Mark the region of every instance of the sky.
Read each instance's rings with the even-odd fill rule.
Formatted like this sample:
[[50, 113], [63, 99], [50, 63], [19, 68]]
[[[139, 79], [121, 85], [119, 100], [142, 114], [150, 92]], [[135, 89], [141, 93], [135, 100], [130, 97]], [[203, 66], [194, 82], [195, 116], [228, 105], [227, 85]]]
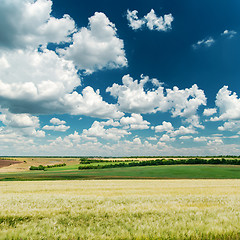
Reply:
[[240, 14], [240, 2], [236, 0], [225, 1], [221, 0], [182, 1], [174, 0], [123, 1], [31, 0], [0, 0], [0, 156], [127, 156], [240, 155]]

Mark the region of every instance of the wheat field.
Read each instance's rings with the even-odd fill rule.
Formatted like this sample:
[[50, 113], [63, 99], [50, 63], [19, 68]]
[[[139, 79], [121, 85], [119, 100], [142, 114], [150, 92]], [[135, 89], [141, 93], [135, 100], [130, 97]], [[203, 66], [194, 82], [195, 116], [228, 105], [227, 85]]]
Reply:
[[240, 239], [240, 180], [88, 180], [83, 181], [58, 181], [0, 182], [0, 239], [110, 239]]

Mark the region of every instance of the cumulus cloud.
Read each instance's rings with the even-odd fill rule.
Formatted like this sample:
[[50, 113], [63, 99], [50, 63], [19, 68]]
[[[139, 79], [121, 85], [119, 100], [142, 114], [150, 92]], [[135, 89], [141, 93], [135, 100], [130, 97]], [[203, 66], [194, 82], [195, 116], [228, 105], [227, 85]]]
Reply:
[[92, 87], [88, 86], [89, 87], [84, 88], [82, 92], [82, 94], [80, 94], [75, 91], [71, 94], [67, 94], [62, 98], [61, 103], [65, 112], [68, 109], [72, 115], [83, 115], [107, 119], [108, 118], [119, 118], [121, 117], [125, 114], [119, 111], [118, 112], [116, 105], [112, 104], [109, 104], [103, 100], [100, 94], [99, 90], [94, 91]]
[[223, 126], [220, 126], [219, 125], [218, 130], [223, 131], [235, 131], [240, 130], [240, 121], [228, 121], [224, 123]]
[[198, 49], [196, 48], [203, 47], [208, 47], [212, 46], [215, 42], [215, 40], [211, 37], [207, 38], [206, 38], [197, 42], [196, 44], [193, 44], [193, 48]]
[[1, 120], [3, 124], [8, 126], [9, 127], [16, 128], [20, 128], [39, 127], [39, 121], [38, 117], [32, 116], [28, 114], [12, 114], [6, 111], [4, 111], [4, 113], [0, 115], [0, 122]]
[[129, 22], [129, 26], [134, 30], [140, 29], [145, 23], [144, 19], [139, 19], [137, 15], [138, 13], [138, 11], [136, 10], [132, 10], [134, 11], [127, 10], [127, 18]]
[[35, 116], [31, 116], [30, 114], [13, 114], [8, 111], [9, 110], [3, 109], [1, 111], [0, 117], [0, 121], [5, 125], [4, 130], [4, 134], [8, 134], [14, 132], [20, 136], [28, 136], [43, 137], [45, 136], [45, 132], [41, 130], [37, 130], [39, 127], [39, 118]]
[[203, 142], [207, 143], [208, 146], [216, 146], [221, 145], [223, 144], [223, 140], [219, 137], [218, 136], [214, 137], [215, 136], [211, 137], [206, 137], [202, 136], [200, 137], [196, 137], [193, 139], [195, 143], [196, 142]]
[[135, 145], [135, 144], [138, 145], [142, 144], [141, 139], [137, 137], [133, 139], [132, 143]]
[[179, 129], [175, 130], [170, 132], [170, 136], [173, 137], [180, 135], [193, 134], [199, 133], [191, 126], [185, 127], [184, 126], [180, 126]]
[[148, 77], [141, 76], [141, 81], [135, 80], [129, 75], [125, 75], [122, 79], [122, 85], [116, 84], [116, 83], [106, 89], [113, 97], [117, 98], [118, 104], [121, 111], [132, 113], [149, 113], [164, 112], [171, 111], [173, 118], [178, 116], [188, 118], [196, 114], [198, 108], [202, 105], [206, 105], [206, 98], [203, 90], [199, 89], [196, 84], [189, 88], [182, 90], [180, 90], [177, 86], [172, 89], [165, 89], [161, 85], [156, 88], [156, 79], [154, 79], [155, 87], [149, 90], [145, 90], [145, 84], [154, 81]]
[[210, 116], [216, 113], [217, 113], [217, 109], [215, 108], [207, 108], [205, 109], [204, 110], [203, 115], [206, 116]]
[[211, 121], [228, 120], [236, 120], [240, 119], [240, 100], [235, 92], [228, 90], [228, 86], [223, 86], [219, 91], [216, 96], [216, 100], [215, 103], [219, 110], [220, 114], [220, 116], [219, 117], [215, 117], [210, 119]]
[[58, 98], [73, 90], [73, 88], [80, 84], [80, 80], [77, 74], [77, 71], [72, 63], [58, 57], [55, 52], [47, 50], [43, 52], [18, 50], [4, 53], [1, 57], [8, 63], [7, 67], [0, 66], [0, 103], [2, 107], [9, 108], [10, 111], [16, 113], [47, 113], [58, 100]]
[[124, 45], [122, 40], [118, 38], [117, 34], [117, 30], [114, 24], [109, 20], [105, 14], [100, 12], [96, 12], [93, 16], [89, 18], [89, 26], [86, 28], [82, 28], [77, 32], [73, 34], [73, 43], [68, 47], [64, 49], [59, 49], [58, 52], [65, 58], [73, 61], [78, 68], [84, 70], [89, 73], [93, 72], [93, 71], [105, 68], [117, 68], [127, 66], [127, 60], [125, 56]]
[[2, 108], [8, 108], [10, 112], [17, 113], [44, 114], [51, 114], [58, 113], [62, 114], [66, 113], [76, 115], [83, 115], [107, 118], [121, 117], [124, 114], [117, 111], [116, 106], [104, 102], [98, 90], [95, 92], [91, 87], [87, 87], [82, 90], [82, 95], [73, 90], [82, 83], [72, 62], [65, 60], [58, 56], [54, 51], [46, 50], [42, 52], [25, 50], [17, 50], [4, 53], [2, 54], [2, 58], [7, 64], [7, 66], [0, 66], [0, 104]]
[[168, 136], [170, 135], [165, 134], [163, 135], [162, 136], [160, 139], [161, 142], [170, 142], [175, 141], [175, 138]]
[[104, 126], [112, 126], [116, 127], [120, 126], [120, 123], [117, 121], [112, 120], [114, 119], [109, 119], [109, 120], [105, 122], [102, 122], [100, 123]]
[[131, 114], [131, 117], [122, 117], [120, 120], [120, 124], [132, 130], [140, 130], [147, 129], [149, 128], [149, 124], [151, 124], [147, 121], [142, 119], [144, 118], [139, 114], [133, 114], [135, 113]]
[[126, 75], [122, 77], [123, 86], [115, 83], [110, 87], [105, 90], [110, 93], [114, 97], [118, 99], [119, 108], [123, 111], [133, 113], [148, 113], [155, 112], [159, 104], [159, 100], [161, 100], [161, 107], [164, 111], [168, 107], [164, 107], [164, 102], [163, 87], [160, 87], [156, 90], [151, 90], [146, 92], [144, 89], [144, 85], [149, 81], [151, 82], [150, 78], [141, 76], [141, 79], [138, 83], [138, 80], [133, 80], [130, 75]]
[[173, 130], [174, 129], [171, 123], [172, 122], [168, 122], [164, 121], [163, 120], [162, 125], [159, 125], [151, 128], [154, 130], [156, 131], [154, 132], [164, 132], [164, 131], [168, 132]]
[[184, 122], [186, 122], [190, 124], [190, 126], [197, 128], [204, 129], [205, 129], [205, 125], [204, 127], [200, 122], [200, 119], [198, 115], [191, 115], [191, 116], [187, 118]]
[[[178, 129], [174, 130], [174, 128], [170, 122], [163, 121], [162, 125], [158, 125], [158, 126], [150, 128], [156, 132], [166, 132], [167, 134], [162, 135], [166, 137], [163, 137], [167, 139], [168, 137], [165, 136], [173, 137], [171, 138], [178, 136], [178, 135], [195, 134], [197, 133], [196, 129], [191, 125], [187, 127], [183, 126], [180, 126]], [[192, 138], [192, 136], [185, 136], [182, 138], [180, 136], [180, 139], [187, 139]]]
[[179, 138], [179, 139], [184, 140], [192, 139], [194, 137], [192, 136], [182, 136], [180, 137]]
[[237, 34], [237, 32], [233, 30], [224, 30], [224, 32], [220, 35], [225, 36], [231, 39], [232, 38]]
[[209, 139], [206, 137], [200, 136], [202, 137], [196, 137], [193, 139], [195, 143], [196, 142], [205, 142]]
[[66, 123], [64, 120], [61, 120], [57, 118], [53, 118], [50, 120], [50, 124], [51, 123], [54, 125], [62, 125]]
[[67, 131], [70, 127], [71, 126], [61, 125], [56, 125], [58, 126], [53, 125], [49, 126], [50, 125], [46, 125], [42, 128], [45, 130], [49, 130], [56, 131], [64, 132]]
[[148, 140], [152, 141], [156, 141], [157, 139], [157, 137], [147, 137]]
[[45, 130], [49, 130], [56, 131], [64, 132], [67, 131], [70, 127], [71, 126], [66, 126], [65, 124], [66, 122], [57, 118], [52, 118], [50, 121], [50, 123], [54, 124], [52, 125], [46, 125], [42, 128]]
[[40, 45], [44, 45], [50, 42], [55, 43], [67, 42], [70, 41], [69, 35], [75, 31], [75, 22], [71, 19], [69, 15], [65, 15], [59, 19], [55, 18], [50, 15], [52, 10], [52, 1], [48, 0], [5, 0], [1, 1], [0, 16], [0, 30], [1, 34], [0, 39], [0, 47], [9, 48], [27, 48], [32, 47], [36, 48]]
[[137, 15], [138, 13], [138, 11], [136, 10], [132, 10], [134, 11], [127, 10], [127, 18], [129, 22], [129, 26], [134, 30], [140, 29], [144, 26], [151, 30], [162, 31], [166, 31], [172, 28], [171, 25], [171, 24], [174, 19], [171, 13], [163, 16], [157, 17], [154, 10], [152, 8], [151, 11], [141, 19], [139, 19]]
[[216, 138], [218, 139], [211, 140], [206, 144], [210, 146], [213, 145], [222, 145], [223, 143], [222, 139], [220, 139]]
[[[52, 0], [2, 0], [0, 10], [0, 29], [1, 33], [0, 40], [0, 107], [7, 109], [11, 112], [17, 114], [23, 113], [30, 114], [63, 114], [84, 115], [103, 118], [121, 118], [124, 114], [118, 111], [114, 105], [106, 103], [101, 96], [99, 90], [94, 91], [90, 86], [86, 87], [80, 92], [75, 89], [82, 84], [78, 72], [79, 68], [90, 72], [104, 68], [113, 68], [127, 65], [122, 41], [117, 36], [115, 27], [103, 13], [97, 13], [89, 19], [90, 22], [88, 28], [81, 28], [78, 32], [73, 20], [66, 14], [61, 18], [55, 18], [51, 16], [52, 6]], [[47, 49], [48, 43], [56, 43], [59, 48], [61, 43], [71, 42], [69, 47], [62, 50], [60, 55], [54, 51]], [[71, 53], [71, 49], [76, 49], [75, 53], [80, 56], [77, 63]]]
[[131, 133], [126, 130], [117, 128], [111, 128], [105, 129], [104, 127], [104, 123], [96, 121], [94, 121], [94, 122], [90, 128], [88, 129], [84, 129], [82, 135], [84, 137], [95, 137], [110, 140], [114, 140], [116, 141], [125, 136], [131, 134]]

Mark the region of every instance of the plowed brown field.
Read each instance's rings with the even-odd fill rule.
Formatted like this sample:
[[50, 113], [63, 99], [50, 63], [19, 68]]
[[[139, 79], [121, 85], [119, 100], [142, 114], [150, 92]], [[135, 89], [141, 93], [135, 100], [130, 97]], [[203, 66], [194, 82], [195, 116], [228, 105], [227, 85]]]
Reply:
[[19, 161], [11, 160], [0, 160], [0, 168], [9, 166], [13, 164], [17, 164], [22, 162]]

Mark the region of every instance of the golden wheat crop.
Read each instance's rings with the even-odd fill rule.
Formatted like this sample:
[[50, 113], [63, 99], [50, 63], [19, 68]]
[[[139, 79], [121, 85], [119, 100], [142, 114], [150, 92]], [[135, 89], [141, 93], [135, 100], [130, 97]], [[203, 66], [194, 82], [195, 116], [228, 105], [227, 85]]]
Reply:
[[240, 239], [240, 180], [96, 180], [89, 181], [55, 181], [23, 182], [0, 182], [0, 239], [103, 239]]

